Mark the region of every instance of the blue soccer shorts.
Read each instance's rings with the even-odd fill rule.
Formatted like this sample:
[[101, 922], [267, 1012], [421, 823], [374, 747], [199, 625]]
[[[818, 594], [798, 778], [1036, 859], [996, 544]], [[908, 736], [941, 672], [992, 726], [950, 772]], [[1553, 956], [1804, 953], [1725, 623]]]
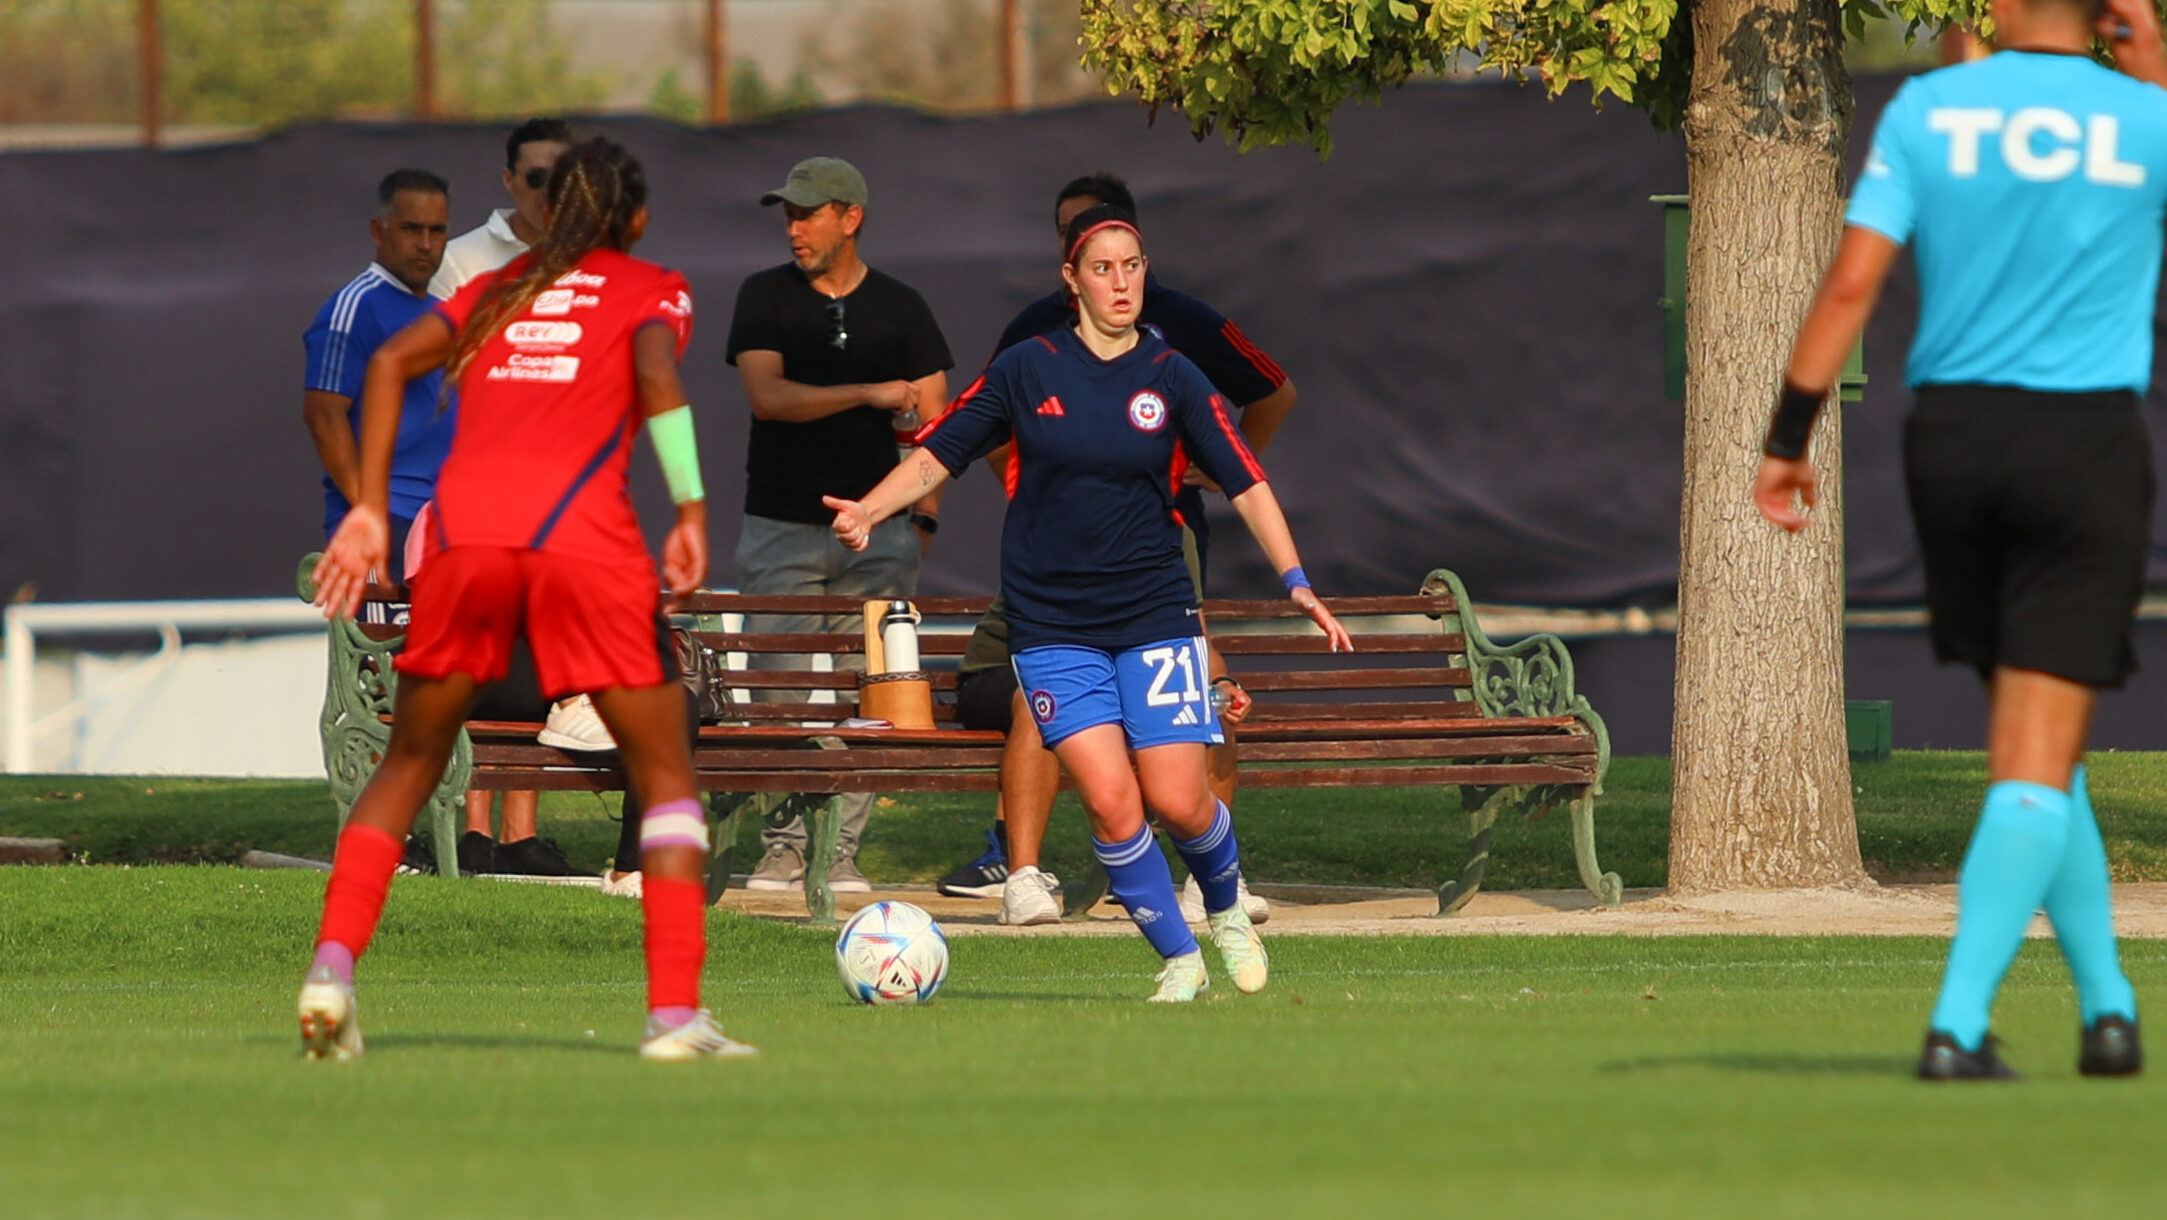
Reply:
[[1224, 742], [1220, 722], [1210, 709], [1206, 641], [1200, 636], [1159, 641], [1115, 654], [1083, 645], [1052, 645], [1020, 650], [1012, 659], [1019, 686], [1049, 748], [1077, 732], [1103, 724], [1120, 723], [1132, 750], [1185, 742], [1215, 746]]

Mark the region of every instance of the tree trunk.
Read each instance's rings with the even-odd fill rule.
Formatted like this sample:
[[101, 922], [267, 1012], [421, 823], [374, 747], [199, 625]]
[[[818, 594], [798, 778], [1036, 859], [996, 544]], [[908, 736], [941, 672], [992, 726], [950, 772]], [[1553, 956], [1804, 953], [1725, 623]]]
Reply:
[[1810, 528], [1790, 537], [1759, 518], [1749, 495], [1767, 419], [1788, 351], [1840, 231], [1840, 177], [1852, 106], [1836, 0], [1696, 0], [1691, 9], [1695, 56], [1685, 123], [1692, 211], [1688, 250], [1687, 387], [1670, 880], [1673, 893], [1863, 882], [1843, 725], [1843, 585], [1839, 423], [1833, 403], [1821, 421], [1814, 450], [1821, 491]]

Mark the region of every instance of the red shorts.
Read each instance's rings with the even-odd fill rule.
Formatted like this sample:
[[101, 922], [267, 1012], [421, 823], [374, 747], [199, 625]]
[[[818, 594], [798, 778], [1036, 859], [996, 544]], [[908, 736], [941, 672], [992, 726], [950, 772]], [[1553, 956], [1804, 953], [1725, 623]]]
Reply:
[[436, 680], [463, 673], [486, 685], [505, 675], [514, 639], [523, 632], [531, 647], [541, 691], [549, 698], [616, 687], [649, 688], [675, 678], [675, 655], [659, 610], [659, 582], [649, 561], [612, 565], [521, 548], [456, 545], [432, 555], [411, 583], [412, 610], [406, 645], [395, 664], [398, 673]]

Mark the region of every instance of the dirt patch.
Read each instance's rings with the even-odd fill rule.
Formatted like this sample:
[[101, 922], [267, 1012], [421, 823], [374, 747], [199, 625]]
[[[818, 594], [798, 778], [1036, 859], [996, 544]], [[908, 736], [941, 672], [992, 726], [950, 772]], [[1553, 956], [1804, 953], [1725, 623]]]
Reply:
[[[1627, 890], [1622, 906], [1600, 909], [1584, 890], [1479, 894], [1459, 913], [1439, 918], [1434, 895], [1418, 892], [1367, 893], [1348, 901], [1318, 901], [1315, 889], [1302, 892], [1303, 901], [1277, 897], [1265, 932], [1270, 935], [1844, 935], [1947, 936], [1954, 925], [1955, 886], [1942, 884], [1741, 892], [1673, 899], [1660, 890]], [[950, 898], [925, 889], [883, 890], [870, 895], [839, 895], [839, 917], [884, 897], [908, 901], [928, 909], [950, 935], [1134, 935], [1120, 908], [1102, 902], [1086, 920], [1030, 929], [999, 926], [996, 901]], [[2167, 938], [2167, 883], [2116, 884], [2114, 894], [2117, 928], [2123, 937]], [[750, 914], [803, 920], [806, 908], [798, 894], [758, 894], [731, 889], [719, 905]], [[2032, 936], [2052, 936], [2043, 916], [2032, 923]]]

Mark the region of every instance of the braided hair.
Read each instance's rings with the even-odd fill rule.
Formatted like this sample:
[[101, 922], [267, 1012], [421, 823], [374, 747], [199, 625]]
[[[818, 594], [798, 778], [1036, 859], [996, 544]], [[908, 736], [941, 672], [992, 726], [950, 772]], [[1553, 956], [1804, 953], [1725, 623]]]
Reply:
[[645, 205], [647, 186], [641, 163], [622, 146], [606, 138], [597, 137], [570, 147], [554, 168], [548, 184], [549, 228], [533, 251], [533, 259], [521, 274], [492, 281], [459, 334], [447, 364], [444, 390], [447, 400], [478, 353], [507, 323], [524, 313], [538, 296], [588, 254], [599, 248], [626, 249], [633, 219]]

